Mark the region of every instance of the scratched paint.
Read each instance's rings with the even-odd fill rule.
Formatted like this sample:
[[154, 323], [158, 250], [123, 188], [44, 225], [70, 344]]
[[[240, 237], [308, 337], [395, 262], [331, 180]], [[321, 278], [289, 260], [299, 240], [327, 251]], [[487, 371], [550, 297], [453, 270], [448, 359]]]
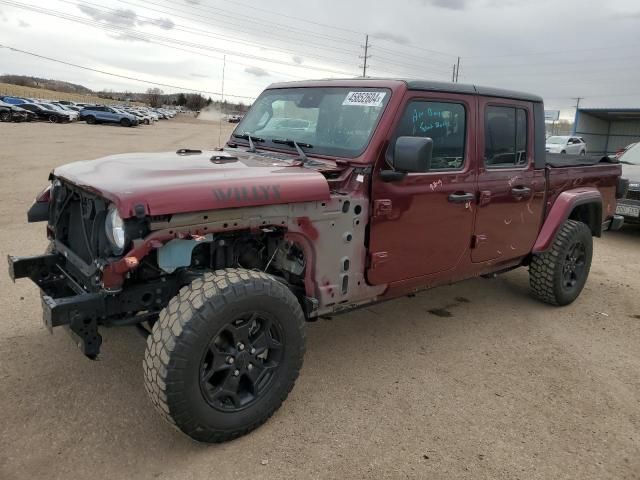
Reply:
[[430, 184], [430, 188], [432, 192], [438, 190], [441, 186], [442, 188], [443, 183], [441, 179], [438, 179]]

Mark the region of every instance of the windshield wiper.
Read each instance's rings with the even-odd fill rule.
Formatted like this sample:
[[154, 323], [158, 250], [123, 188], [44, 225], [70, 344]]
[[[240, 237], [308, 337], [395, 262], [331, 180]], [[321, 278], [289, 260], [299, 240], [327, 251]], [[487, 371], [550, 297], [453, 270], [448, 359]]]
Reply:
[[276, 144], [282, 144], [294, 147], [296, 150], [303, 164], [310, 162], [307, 156], [301, 147], [308, 148], [310, 149], [314, 147], [310, 144], [301, 142], [299, 143], [294, 140], [288, 139], [276, 139], [278, 138], [270, 140]]
[[262, 142], [266, 141], [264, 139], [245, 132], [246, 133], [240, 134], [235, 134], [231, 135], [235, 138], [238, 138], [248, 140], [249, 144], [249, 148], [247, 152], [254, 153], [256, 150], [255, 146], [253, 142]]

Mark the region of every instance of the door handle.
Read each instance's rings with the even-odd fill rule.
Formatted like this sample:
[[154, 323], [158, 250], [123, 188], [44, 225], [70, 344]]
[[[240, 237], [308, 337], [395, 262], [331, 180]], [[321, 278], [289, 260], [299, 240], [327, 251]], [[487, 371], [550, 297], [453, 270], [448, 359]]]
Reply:
[[464, 203], [472, 201], [475, 199], [475, 195], [473, 193], [463, 192], [457, 192], [449, 195], [448, 198], [449, 202], [456, 203]]
[[519, 187], [512, 187], [511, 192], [514, 196], [519, 197], [529, 196], [531, 192], [531, 188], [522, 186], [517, 186]]

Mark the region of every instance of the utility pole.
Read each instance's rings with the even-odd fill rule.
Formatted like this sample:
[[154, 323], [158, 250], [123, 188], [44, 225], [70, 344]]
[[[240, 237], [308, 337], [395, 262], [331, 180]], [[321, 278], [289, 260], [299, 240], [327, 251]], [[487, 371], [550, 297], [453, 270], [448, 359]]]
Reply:
[[218, 147], [222, 147], [222, 143], [221, 139], [222, 135], [222, 125], [225, 107], [224, 89], [225, 81], [226, 57], [227, 56], [223, 55], [222, 79], [221, 90], [221, 106], [219, 116], [219, 130]]
[[575, 113], [574, 118], [574, 122], [572, 130], [572, 135], [575, 135], [576, 133], [578, 119], [578, 115], [580, 102], [585, 97], [572, 97], [572, 99], [576, 100]]
[[367, 67], [367, 60], [372, 56], [368, 54], [369, 47], [370, 49], [369, 40], [369, 36], [370, 35], [366, 34], [365, 39], [365, 45], [361, 47], [364, 48], [364, 56], [360, 56], [359, 58], [363, 59], [363, 66], [362, 64], [363, 72], [362, 77], [365, 78], [367, 77], [366, 73]]
[[456, 70], [456, 65], [454, 62], [453, 66], [452, 75], [452, 80], [450, 81], [455, 82]]
[[458, 83], [459, 70], [460, 64], [460, 58], [458, 55], [457, 60], [457, 61], [455, 73], [455, 83]]

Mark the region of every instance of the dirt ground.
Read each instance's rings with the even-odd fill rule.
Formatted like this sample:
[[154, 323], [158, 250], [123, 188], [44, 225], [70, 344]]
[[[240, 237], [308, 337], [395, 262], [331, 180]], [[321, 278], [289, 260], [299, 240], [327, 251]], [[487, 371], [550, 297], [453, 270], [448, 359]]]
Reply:
[[[262, 428], [234, 442], [212, 446], [196, 444], [164, 423], [148, 402], [142, 379], [143, 338], [132, 328], [104, 330], [103, 355], [96, 363], [82, 357], [63, 330], [50, 335], [42, 325], [37, 288], [25, 279], [13, 285], [6, 274], [0, 274], [0, 479], [102, 479], [327, 478], [530, 479], [640, 479], [640, 228], [627, 228], [596, 240], [592, 273], [582, 296], [571, 307], [551, 308], [529, 297], [527, 270], [521, 269], [491, 280], [471, 280], [308, 325], [307, 359], [296, 386], [282, 408]], [[136, 129], [91, 125], [0, 124], [0, 198], [0, 254], [28, 255], [43, 252], [46, 242], [43, 224], [26, 224], [26, 211], [53, 167], [67, 162], [129, 151], [157, 151], [216, 146], [218, 137], [218, 124], [194, 121], [174, 120]]]

